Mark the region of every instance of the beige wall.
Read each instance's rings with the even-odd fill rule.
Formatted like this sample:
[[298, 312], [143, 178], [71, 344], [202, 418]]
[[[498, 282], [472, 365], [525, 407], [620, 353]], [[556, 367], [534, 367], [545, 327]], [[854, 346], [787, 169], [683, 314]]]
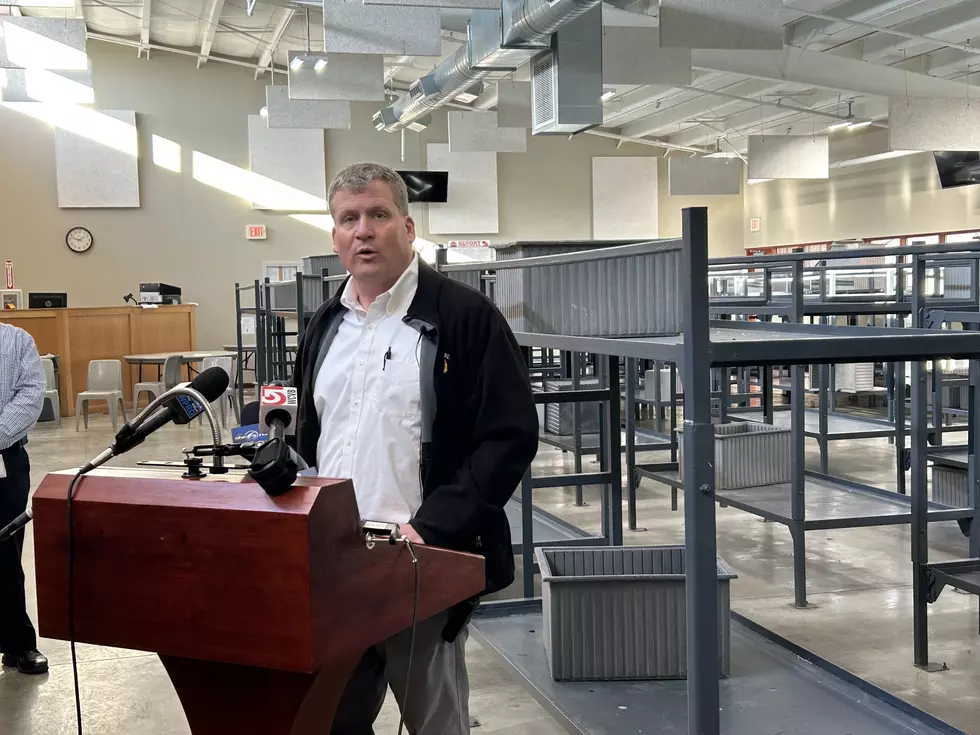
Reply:
[[743, 193], [738, 195], [722, 196], [669, 196], [668, 188], [667, 160], [661, 159], [659, 168], [660, 192], [660, 237], [679, 237], [682, 233], [682, 218], [681, 213], [683, 208], [704, 206], [708, 207], [709, 254], [713, 257], [744, 254], [743, 221], [743, 196], [746, 184], [742, 184]]
[[[932, 153], [922, 153], [856, 167], [832, 170], [831, 179], [824, 181], [774, 181], [745, 187], [744, 245], [754, 247], [824, 241], [847, 238], [888, 236], [974, 229], [980, 229], [980, 185], [947, 190], [940, 189]], [[761, 232], [749, 233], [748, 220], [753, 217], [762, 217]]]
[[[61, 210], [57, 205], [52, 128], [20, 113], [0, 107], [0, 260], [14, 260], [17, 287], [23, 290], [67, 291], [72, 306], [115, 305], [142, 282], [160, 281], [182, 286], [185, 301], [198, 303], [198, 343], [203, 349], [234, 341], [234, 282], [249, 283], [259, 275], [262, 261], [291, 261], [330, 250], [329, 234], [285, 216], [253, 211], [245, 200], [193, 180], [190, 156], [196, 151], [241, 168], [248, 169], [247, 117], [263, 107], [266, 79], [253, 81], [250, 70], [214, 62], [196, 70], [194, 59], [154, 51], [152, 60], [137, 60], [132, 49], [92, 41], [89, 46], [98, 109], [136, 109], [140, 141], [141, 208]], [[591, 157], [657, 155], [657, 149], [627, 143], [617, 150], [615, 142], [581, 134], [570, 141], [564, 136], [531, 138], [527, 154], [501, 154], [498, 159], [500, 232], [490, 240], [591, 238]], [[406, 158], [400, 162], [400, 136], [375, 132], [369, 121], [376, 104], [355, 105], [352, 130], [326, 132], [326, 166], [328, 178], [349, 163], [367, 158], [406, 168], [424, 168], [424, 143], [446, 141], [445, 115], [436, 115], [434, 124], [421, 134], [406, 132]], [[741, 197], [708, 198], [713, 255], [741, 250]], [[662, 165], [660, 205], [661, 236], [680, 234], [679, 207], [706, 203], [693, 198], [673, 198], [666, 195], [666, 170]], [[153, 134], [180, 144], [183, 170], [178, 174], [152, 164], [151, 144]], [[75, 255], [63, 244], [67, 230], [81, 224], [94, 234], [95, 245], [87, 254]], [[268, 224], [268, 241], [246, 241], [245, 224]], [[422, 237], [429, 238], [424, 210], [416, 211]]]

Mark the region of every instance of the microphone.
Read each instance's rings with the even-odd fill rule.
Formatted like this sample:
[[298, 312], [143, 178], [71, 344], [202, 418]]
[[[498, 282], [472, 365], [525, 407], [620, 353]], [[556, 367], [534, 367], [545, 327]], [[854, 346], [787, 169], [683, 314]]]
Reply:
[[32, 508], [28, 507], [27, 510], [18, 516], [10, 523], [6, 526], [0, 529], [0, 543], [2, 543], [15, 535], [19, 531], [25, 527], [32, 519]]
[[295, 481], [299, 470], [307, 468], [307, 463], [286, 443], [286, 437], [295, 435], [298, 406], [298, 390], [293, 387], [268, 385], [261, 388], [259, 406], [259, 426], [270, 438], [256, 450], [248, 473], [270, 496], [277, 496], [287, 492]]
[[80, 474], [84, 474], [100, 466], [110, 459], [126, 452], [143, 443], [147, 436], [168, 423], [187, 424], [203, 412], [208, 416], [216, 444], [220, 444], [220, 437], [210, 404], [223, 395], [229, 383], [229, 378], [226, 372], [218, 366], [203, 371], [190, 382], [179, 385], [155, 399], [139, 414], [119, 430], [110, 446], [83, 467]]

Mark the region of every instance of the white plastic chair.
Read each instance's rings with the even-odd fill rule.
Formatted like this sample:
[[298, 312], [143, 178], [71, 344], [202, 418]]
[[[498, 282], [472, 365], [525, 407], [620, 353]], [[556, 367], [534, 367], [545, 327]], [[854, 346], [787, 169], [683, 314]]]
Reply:
[[44, 399], [50, 402], [55, 421], [57, 426], [61, 426], [60, 405], [60, 396], [55, 376], [54, 361], [50, 358], [42, 358], [42, 363], [45, 375], [46, 383], [46, 389], [44, 392]]
[[147, 401], [149, 402], [158, 397], [182, 381], [181, 366], [181, 355], [172, 355], [167, 357], [163, 365], [161, 381], [145, 381], [136, 383], [133, 388], [134, 404], [134, 410], [138, 410], [140, 394], [146, 392], [148, 396]]
[[229, 385], [225, 392], [216, 402], [220, 411], [220, 420], [222, 426], [227, 427], [227, 412], [226, 403], [230, 403], [234, 415], [237, 423], [240, 423], [239, 408], [235, 395], [235, 391], [233, 385], [233, 359], [230, 357], [212, 357], [203, 359], [201, 370], [202, 372], [212, 367], [218, 367], [224, 370], [229, 377]]
[[88, 402], [95, 400], [103, 400], [107, 402], [113, 429], [117, 427], [117, 406], [122, 408], [123, 421], [127, 421], [126, 409], [123, 397], [123, 389], [122, 366], [120, 360], [91, 360], [88, 367], [87, 390], [78, 393], [76, 400], [76, 431], [79, 431], [79, 414], [83, 414], [85, 428], [88, 429]]

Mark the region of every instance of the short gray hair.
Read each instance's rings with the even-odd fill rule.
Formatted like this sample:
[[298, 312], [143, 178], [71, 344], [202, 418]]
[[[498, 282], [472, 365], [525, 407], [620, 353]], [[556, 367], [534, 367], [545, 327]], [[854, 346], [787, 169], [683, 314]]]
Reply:
[[359, 192], [365, 190], [373, 181], [382, 181], [388, 184], [392, 192], [395, 206], [402, 216], [408, 216], [408, 193], [406, 184], [400, 175], [391, 168], [375, 163], [366, 162], [351, 165], [343, 169], [334, 179], [329, 187], [328, 198], [332, 214], [332, 200], [335, 193], [344, 190]]

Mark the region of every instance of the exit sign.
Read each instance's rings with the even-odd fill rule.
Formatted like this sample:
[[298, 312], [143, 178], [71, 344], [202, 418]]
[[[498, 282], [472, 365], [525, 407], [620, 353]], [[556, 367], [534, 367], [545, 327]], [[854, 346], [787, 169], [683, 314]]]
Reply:
[[750, 232], [757, 232], [761, 231], [761, 217], [754, 217], [750, 219]]
[[246, 225], [246, 237], [250, 240], [263, 240], [267, 239], [267, 229], [265, 225]]

